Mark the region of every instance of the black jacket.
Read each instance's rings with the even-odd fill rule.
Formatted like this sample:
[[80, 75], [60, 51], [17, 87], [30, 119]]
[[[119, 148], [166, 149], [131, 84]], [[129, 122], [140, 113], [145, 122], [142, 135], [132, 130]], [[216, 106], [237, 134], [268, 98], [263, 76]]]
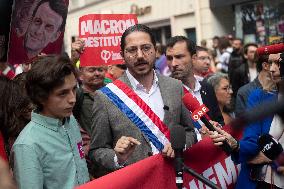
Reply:
[[220, 111], [218, 103], [214, 89], [206, 80], [202, 80], [204, 81], [200, 82], [201, 86], [200, 92], [203, 103], [209, 110], [209, 111], [207, 114], [211, 119], [212, 120], [217, 122], [221, 124], [222, 125], [224, 125], [224, 120], [221, 111]]

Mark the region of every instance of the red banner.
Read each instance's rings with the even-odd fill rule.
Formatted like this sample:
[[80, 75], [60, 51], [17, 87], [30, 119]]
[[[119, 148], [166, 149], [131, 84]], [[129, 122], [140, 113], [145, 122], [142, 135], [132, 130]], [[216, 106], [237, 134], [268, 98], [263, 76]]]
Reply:
[[80, 17], [79, 22], [79, 37], [85, 40], [85, 48], [84, 52], [80, 57], [80, 66], [99, 66], [103, 65], [120, 64], [124, 62], [120, 54], [120, 45], [121, 37], [124, 31], [129, 27], [134, 25], [138, 23], [136, 15], [132, 14], [93, 14]]
[[8, 54], [8, 62], [13, 65], [16, 64], [31, 63], [33, 59], [40, 53], [51, 54], [59, 54], [62, 52], [62, 48], [65, 24], [67, 15], [68, 9], [69, 0], [46, 1], [32, 0], [25, 1], [21, 0], [15, 0], [14, 2], [11, 26], [10, 35], [9, 49]]
[[[175, 173], [172, 160], [164, 158], [160, 155], [157, 155], [150, 157], [136, 163], [97, 179], [79, 187], [76, 189], [91, 189], [95, 188], [104, 189], [147, 189], [176, 189], [175, 180]], [[223, 188], [233, 189], [240, 170], [240, 166], [236, 166], [232, 161], [230, 156], [228, 156], [218, 147], [214, 146], [210, 138], [207, 137], [193, 146], [184, 153], [185, 164], [214, 183]], [[208, 187], [200, 181], [188, 174], [184, 172], [184, 188], [193, 189], [207, 189]], [[225, 129], [237, 138], [241, 138], [241, 131], [233, 131], [228, 127], [226, 125]]]

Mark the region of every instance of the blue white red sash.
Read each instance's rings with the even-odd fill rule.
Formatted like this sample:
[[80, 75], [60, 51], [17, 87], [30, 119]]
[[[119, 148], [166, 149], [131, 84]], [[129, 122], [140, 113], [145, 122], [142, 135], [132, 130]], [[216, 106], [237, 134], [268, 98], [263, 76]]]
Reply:
[[120, 80], [117, 80], [112, 83], [110, 83], [101, 89], [100, 90], [111, 100], [113, 104], [123, 112], [140, 130], [147, 137], [151, 143], [153, 153], [156, 153], [163, 150], [164, 146], [169, 143], [169, 139], [170, 133], [168, 128], [160, 119], [142, 99], [128, 86]]

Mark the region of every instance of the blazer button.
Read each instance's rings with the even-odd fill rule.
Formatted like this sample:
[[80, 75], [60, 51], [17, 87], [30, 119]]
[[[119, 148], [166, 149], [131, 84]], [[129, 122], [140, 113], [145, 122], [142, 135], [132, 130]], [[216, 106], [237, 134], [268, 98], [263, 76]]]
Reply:
[[149, 157], [153, 155], [153, 152], [148, 152], [148, 155]]

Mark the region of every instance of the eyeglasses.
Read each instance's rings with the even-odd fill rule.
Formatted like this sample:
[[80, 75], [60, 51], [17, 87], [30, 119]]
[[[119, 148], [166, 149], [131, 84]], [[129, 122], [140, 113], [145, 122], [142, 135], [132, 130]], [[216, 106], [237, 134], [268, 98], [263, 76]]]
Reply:
[[223, 90], [227, 92], [228, 93], [230, 93], [232, 91], [232, 87], [231, 86], [227, 86], [227, 87], [220, 88]]
[[211, 61], [211, 58], [208, 56], [200, 56], [202, 57], [197, 57], [198, 60], [203, 61], [207, 61], [205, 60]]
[[136, 46], [132, 46], [125, 49], [125, 53], [132, 58], [136, 58], [138, 55], [138, 48], [140, 49], [143, 54], [144, 55], [148, 55], [152, 52], [153, 48], [153, 45], [149, 44], [145, 44], [143, 45], [139, 46], [141, 47]]

